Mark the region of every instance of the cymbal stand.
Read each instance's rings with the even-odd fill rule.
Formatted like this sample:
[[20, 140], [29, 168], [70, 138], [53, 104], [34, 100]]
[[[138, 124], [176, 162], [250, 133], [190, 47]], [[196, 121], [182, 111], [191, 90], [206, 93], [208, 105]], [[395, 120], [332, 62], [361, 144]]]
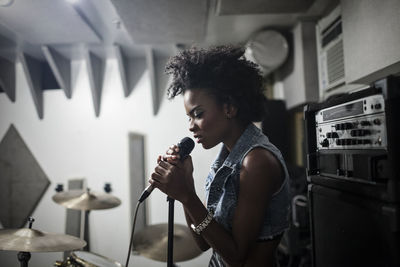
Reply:
[[80, 238], [84, 240], [85, 238], [85, 234], [86, 218], [86, 212], [85, 210], [81, 210], [80, 213], [81, 213], [80, 216]]
[[20, 253], [19, 251], [17, 255], [19, 262], [20, 260], [20, 266], [23, 267], [28, 267], [28, 261], [29, 261], [31, 257], [31, 253], [30, 252], [26, 252], [20, 251]]
[[[31, 257], [31, 253], [30, 252], [20, 251], [17, 255], [21, 267], [28, 267], [28, 261], [29, 261]], [[28, 218], [29, 224], [29, 229], [33, 228], [32, 227], [33, 221], [34, 223], [34, 218], [30, 217]]]
[[90, 251], [89, 234], [88, 229], [89, 231], [89, 220], [90, 210], [80, 210], [80, 239], [85, 240], [87, 244], [82, 250], [86, 251]]
[[[84, 248], [81, 250], [90, 251], [89, 236], [88, 232], [89, 228], [89, 218], [90, 210], [80, 210], [80, 239], [85, 240], [87, 244], [85, 248]], [[87, 188], [86, 186], [86, 192], [89, 193], [90, 193], [90, 188]]]

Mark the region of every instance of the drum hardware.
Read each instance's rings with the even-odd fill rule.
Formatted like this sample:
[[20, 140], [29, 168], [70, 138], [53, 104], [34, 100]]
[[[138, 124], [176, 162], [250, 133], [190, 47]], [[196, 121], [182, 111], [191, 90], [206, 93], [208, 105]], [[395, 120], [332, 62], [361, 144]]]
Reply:
[[[147, 227], [134, 235], [133, 242], [133, 250], [143, 256], [158, 261], [167, 262], [168, 228], [168, 224], [156, 224]], [[174, 248], [173, 258], [174, 262], [185, 261], [196, 257], [202, 253], [202, 252], [197, 246], [191, 234], [189, 229], [186, 225], [174, 224], [174, 235], [173, 235], [175, 250]]]
[[61, 205], [69, 209], [82, 210], [91, 210], [106, 209], [113, 208], [118, 206], [122, 203], [118, 198], [107, 193], [97, 192], [93, 192], [88, 188], [85, 190], [73, 190], [62, 192], [56, 193], [52, 198], [56, 203]]
[[104, 191], [107, 193], [110, 193], [112, 191], [111, 184], [109, 183], [105, 183], [104, 187]]
[[[83, 211], [82, 213], [88, 212], [91, 210], [108, 209], [116, 207], [120, 205], [121, 203], [120, 199], [107, 193], [97, 192], [93, 192], [88, 188], [85, 190], [73, 190], [62, 192], [64, 191], [59, 192], [52, 197], [53, 201], [69, 209], [79, 210]], [[81, 214], [81, 226], [80, 237], [84, 240], [84, 234], [86, 222], [85, 220], [86, 214]]]
[[64, 261], [56, 261], [53, 266], [60, 267], [123, 267], [123, 265], [118, 262], [103, 256], [102, 255], [91, 252], [83, 251], [73, 251], [75, 252], [71, 252], [70, 256]]
[[62, 192], [63, 190], [63, 184], [57, 184], [56, 188], [55, 189], [56, 192]]
[[[121, 200], [118, 198], [109, 194], [111, 191], [111, 184], [105, 183], [104, 189], [106, 193], [100, 192], [94, 192], [87, 188], [84, 190], [71, 190], [63, 192], [61, 186], [61, 190], [52, 197], [53, 201], [69, 209], [82, 210], [80, 230], [80, 236], [83, 240], [85, 235], [84, 235], [86, 223], [86, 212], [88, 215], [91, 210], [109, 209], [121, 205]], [[74, 251], [64, 262], [60, 261], [56, 261], [53, 265], [64, 267], [103, 267], [122, 266], [121, 264], [98, 254], [86, 251]]]
[[21, 267], [27, 267], [29, 259], [31, 258], [30, 252], [56, 252], [80, 249], [86, 246], [86, 242], [76, 237], [62, 234], [48, 233], [33, 229], [32, 226], [34, 220], [31, 216], [28, 220], [29, 222], [29, 228], [15, 229], [0, 229], [0, 250], [13, 251], [19, 251], [18, 256], [18, 260], [20, 261]]

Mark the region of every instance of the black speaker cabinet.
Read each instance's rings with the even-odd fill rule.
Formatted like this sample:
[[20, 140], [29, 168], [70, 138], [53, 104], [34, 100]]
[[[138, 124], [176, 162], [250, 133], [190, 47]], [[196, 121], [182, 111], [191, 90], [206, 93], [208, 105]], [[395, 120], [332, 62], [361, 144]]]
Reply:
[[364, 267], [375, 266], [400, 266], [400, 244], [399, 204], [384, 202], [333, 189], [323, 186], [310, 184], [308, 190], [308, 194], [310, 202], [310, 207], [313, 267], [347, 267], [351, 267], [360, 266]]

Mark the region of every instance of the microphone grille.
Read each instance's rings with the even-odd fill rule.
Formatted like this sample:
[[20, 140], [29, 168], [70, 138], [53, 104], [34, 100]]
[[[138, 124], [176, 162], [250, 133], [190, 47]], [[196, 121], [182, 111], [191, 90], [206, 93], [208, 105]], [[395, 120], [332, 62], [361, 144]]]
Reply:
[[194, 141], [190, 138], [188, 137], [184, 137], [178, 144], [179, 149], [180, 147], [180, 151], [179, 153], [181, 158], [183, 158], [189, 155], [192, 151], [195, 145]]

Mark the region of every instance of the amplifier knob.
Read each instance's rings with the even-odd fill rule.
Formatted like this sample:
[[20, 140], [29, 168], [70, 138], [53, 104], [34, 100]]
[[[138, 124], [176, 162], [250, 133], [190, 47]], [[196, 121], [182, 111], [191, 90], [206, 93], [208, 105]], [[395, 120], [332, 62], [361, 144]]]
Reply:
[[381, 123], [380, 119], [374, 119], [373, 122], [375, 125], [380, 125]]
[[329, 147], [329, 140], [327, 139], [325, 139], [320, 143], [322, 147]]
[[345, 130], [346, 128], [346, 124], [344, 123], [339, 124], [335, 125], [336, 130]]
[[375, 106], [375, 109], [381, 109], [382, 105], [380, 103], [376, 103], [378, 104], [375, 104], [374, 108]]
[[338, 138], [339, 136], [337, 132], [328, 132], [327, 134], [326, 132], [326, 137], [329, 138]]
[[363, 132], [363, 136], [367, 135], [371, 135], [371, 131], [369, 130], [362, 130]]
[[363, 139], [363, 144], [371, 144], [371, 140], [367, 139]]
[[344, 129], [353, 129], [354, 128], [354, 124], [352, 123], [345, 123], [344, 125]]

